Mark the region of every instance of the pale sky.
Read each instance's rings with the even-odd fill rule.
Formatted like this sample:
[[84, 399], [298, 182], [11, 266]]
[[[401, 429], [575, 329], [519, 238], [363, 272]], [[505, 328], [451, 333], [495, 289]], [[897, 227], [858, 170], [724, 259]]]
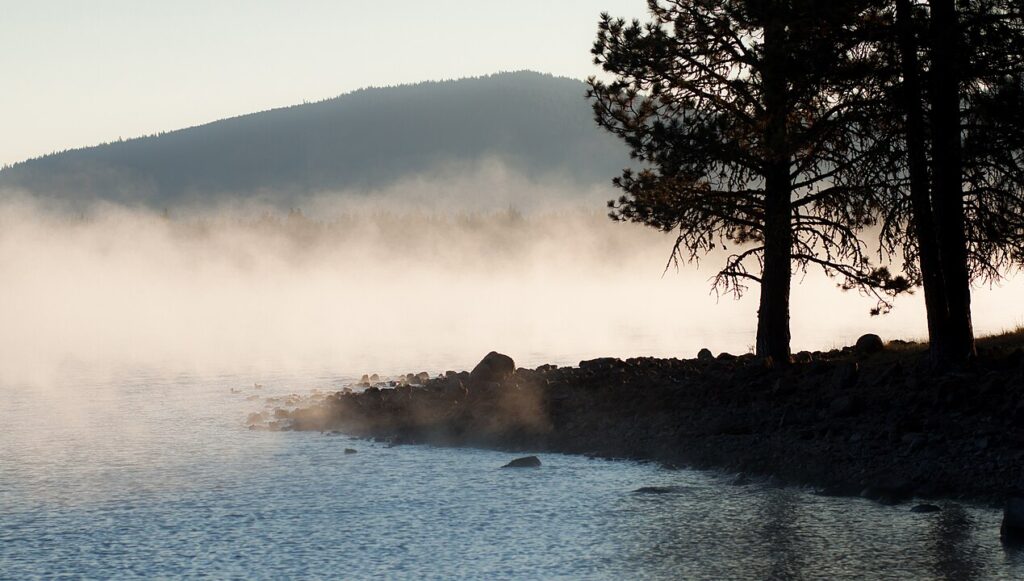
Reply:
[[500, 71], [529, 69], [582, 79], [596, 71], [589, 53], [600, 11], [636, 18], [645, 14], [645, 0], [391, 0], [246, 0], [89, 0], [0, 0], [0, 166], [49, 152], [194, 125], [234, 115], [331, 97], [363, 87], [482, 75]]

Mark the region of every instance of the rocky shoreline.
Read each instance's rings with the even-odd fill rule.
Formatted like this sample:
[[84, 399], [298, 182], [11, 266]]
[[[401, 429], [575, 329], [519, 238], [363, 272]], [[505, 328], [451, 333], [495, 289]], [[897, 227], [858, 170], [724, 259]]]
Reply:
[[994, 339], [981, 346], [982, 355], [971, 369], [943, 374], [930, 373], [920, 345], [898, 342], [887, 345], [869, 338], [856, 346], [829, 352], [799, 353], [792, 365], [772, 369], [753, 356], [712, 355], [704, 350], [697, 359], [595, 359], [568, 369], [547, 365], [534, 369], [515, 369], [511, 359], [491, 352], [472, 372], [449, 372], [437, 379], [411, 374], [391, 387], [370, 386], [360, 391], [345, 390], [292, 410], [278, 410], [272, 427], [279, 429], [332, 431], [403, 444], [486, 447], [512, 451], [555, 452], [654, 461], [673, 466], [720, 470], [744, 477], [767, 477], [783, 483], [815, 486], [824, 494], [860, 495], [891, 504], [918, 498], [956, 498], [998, 503], [1020, 492], [1024, 479], [1024, 352], [1016, 341]]

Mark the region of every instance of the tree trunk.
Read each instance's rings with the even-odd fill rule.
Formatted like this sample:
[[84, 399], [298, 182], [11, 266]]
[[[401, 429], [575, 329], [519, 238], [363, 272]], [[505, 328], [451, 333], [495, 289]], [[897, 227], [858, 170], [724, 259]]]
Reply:
[[897, 31], [903, 80], [902, 89], [902, 106], [905, 117], [905, 136], [907, 149], [911, 205], [914, 233], [917, 240], [919, 267], [921, 274], [926, 308], [930, 349], [930, 355], [933, 365], [938, 365], [947, 360], [951, 349], [947, 342], [948, 307], [941, 268], [939, 250], [932, 208], [926, 147], [926, 134], [923, 108], [922, 75], [913, 21], [913, 9], [910, 0], [897, 0]]
[[764, 259], [758, 315], [756, 354], [762, 357], [770, 357], [775, 364], [787, 364], [790, 357], [790, 305], [792, 232], [789, 179], [789, 164], [766, 176], [766, 189], [764, 251]]
[[791, 259], [793, 238], [792, 221], [790, 162], [787, 131], [788, 103], [786, 74], [787, 62], [784, 37], [785, 30], [781, 14], [770, 15], [765, 27], [765, 65], [762, 71], [766, 117], [765, 145], [769, 160], [765, 172], [765, 202], [764, 259], [762, 275], [756, 346], [756, 355], [770, 358], [775, 365], [788, 364], [790, 356], [790, 336], [789, 313], [791, 278]]
[[949, 348], [945, 361], [953, 366], [965, 363], [976, 355], [971, 315], [970, 273], [968, 269], [962, 182], [961, 124], [960, 101], [960, 68], [957, 63], [960, 44], [958, 15], [954, 0], [929, 0], [931, 11], [931, 90], [933, 149], [932, 159], [934, 184], [933, 201], [942, 270], [948, 307], [945, 345]]

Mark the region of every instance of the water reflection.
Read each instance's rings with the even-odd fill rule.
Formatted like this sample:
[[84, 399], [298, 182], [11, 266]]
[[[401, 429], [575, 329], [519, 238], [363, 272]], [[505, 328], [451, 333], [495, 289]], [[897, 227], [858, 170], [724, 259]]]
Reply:
[[969, 514], [961, 507], [956, 505], [947, 505], [942, 512], [937, 513], [929, 533], [929, 539], [934, 545], [934, 573], [936, 577], [953, 581], [966, 581], [982, 578], [978, 548], [971, 536], [976, 524]]
[[731, 486], [706, 475], [678, 474], [671, 478], [690, 482], [683, 491], [660, 495], [626, 495], [606, 523], [610, 537], [617, 539], [628, 562], [661, 578], [810, 580], [815, 579], [1020, 579], [1024, 573], [1022, 553], [1002, 550], [998, 540], [999, 512], [984, 508], [947, 504], [942, 512], [930, 514], [911, 513], [908, 506], [883, 506], [861, 499], [824, 498], [794, 488], [780, 489], [761, 485]]
[[770, 566], [766, 572], [765, 579], [805, 579], [806, 562], [803, 557], [803, 553], [797, 545], [799, 538], [798, 532], [799, 506], [795, 499], [796, 491], [775, 491], [762, 497], [758, 512], [758, 520], [762, 523], [760, 535], [766, 542], [770, 559]]

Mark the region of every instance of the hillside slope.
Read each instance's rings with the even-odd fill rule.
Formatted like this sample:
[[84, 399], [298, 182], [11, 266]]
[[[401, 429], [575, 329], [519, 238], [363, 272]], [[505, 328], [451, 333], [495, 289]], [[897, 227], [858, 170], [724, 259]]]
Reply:
[[311, 193], [378, 189], [441, 164], [495, 158], [530, 176], [556, 174], [581, 184], [607, 183], [629, 161], [625, 146], [596, 126], [584, 96], [585, 86], [581, 81], [528, 72], [515, 72], [470, 79], [361, 90], [329, 100], [251, 114], [167, 133], [43, 156], [0, 171], [0, 187], [25, 189], [42, 196], [76, 200], [105, 199], [157, 206], [236, 195], [260, 195], [280, 200]]

